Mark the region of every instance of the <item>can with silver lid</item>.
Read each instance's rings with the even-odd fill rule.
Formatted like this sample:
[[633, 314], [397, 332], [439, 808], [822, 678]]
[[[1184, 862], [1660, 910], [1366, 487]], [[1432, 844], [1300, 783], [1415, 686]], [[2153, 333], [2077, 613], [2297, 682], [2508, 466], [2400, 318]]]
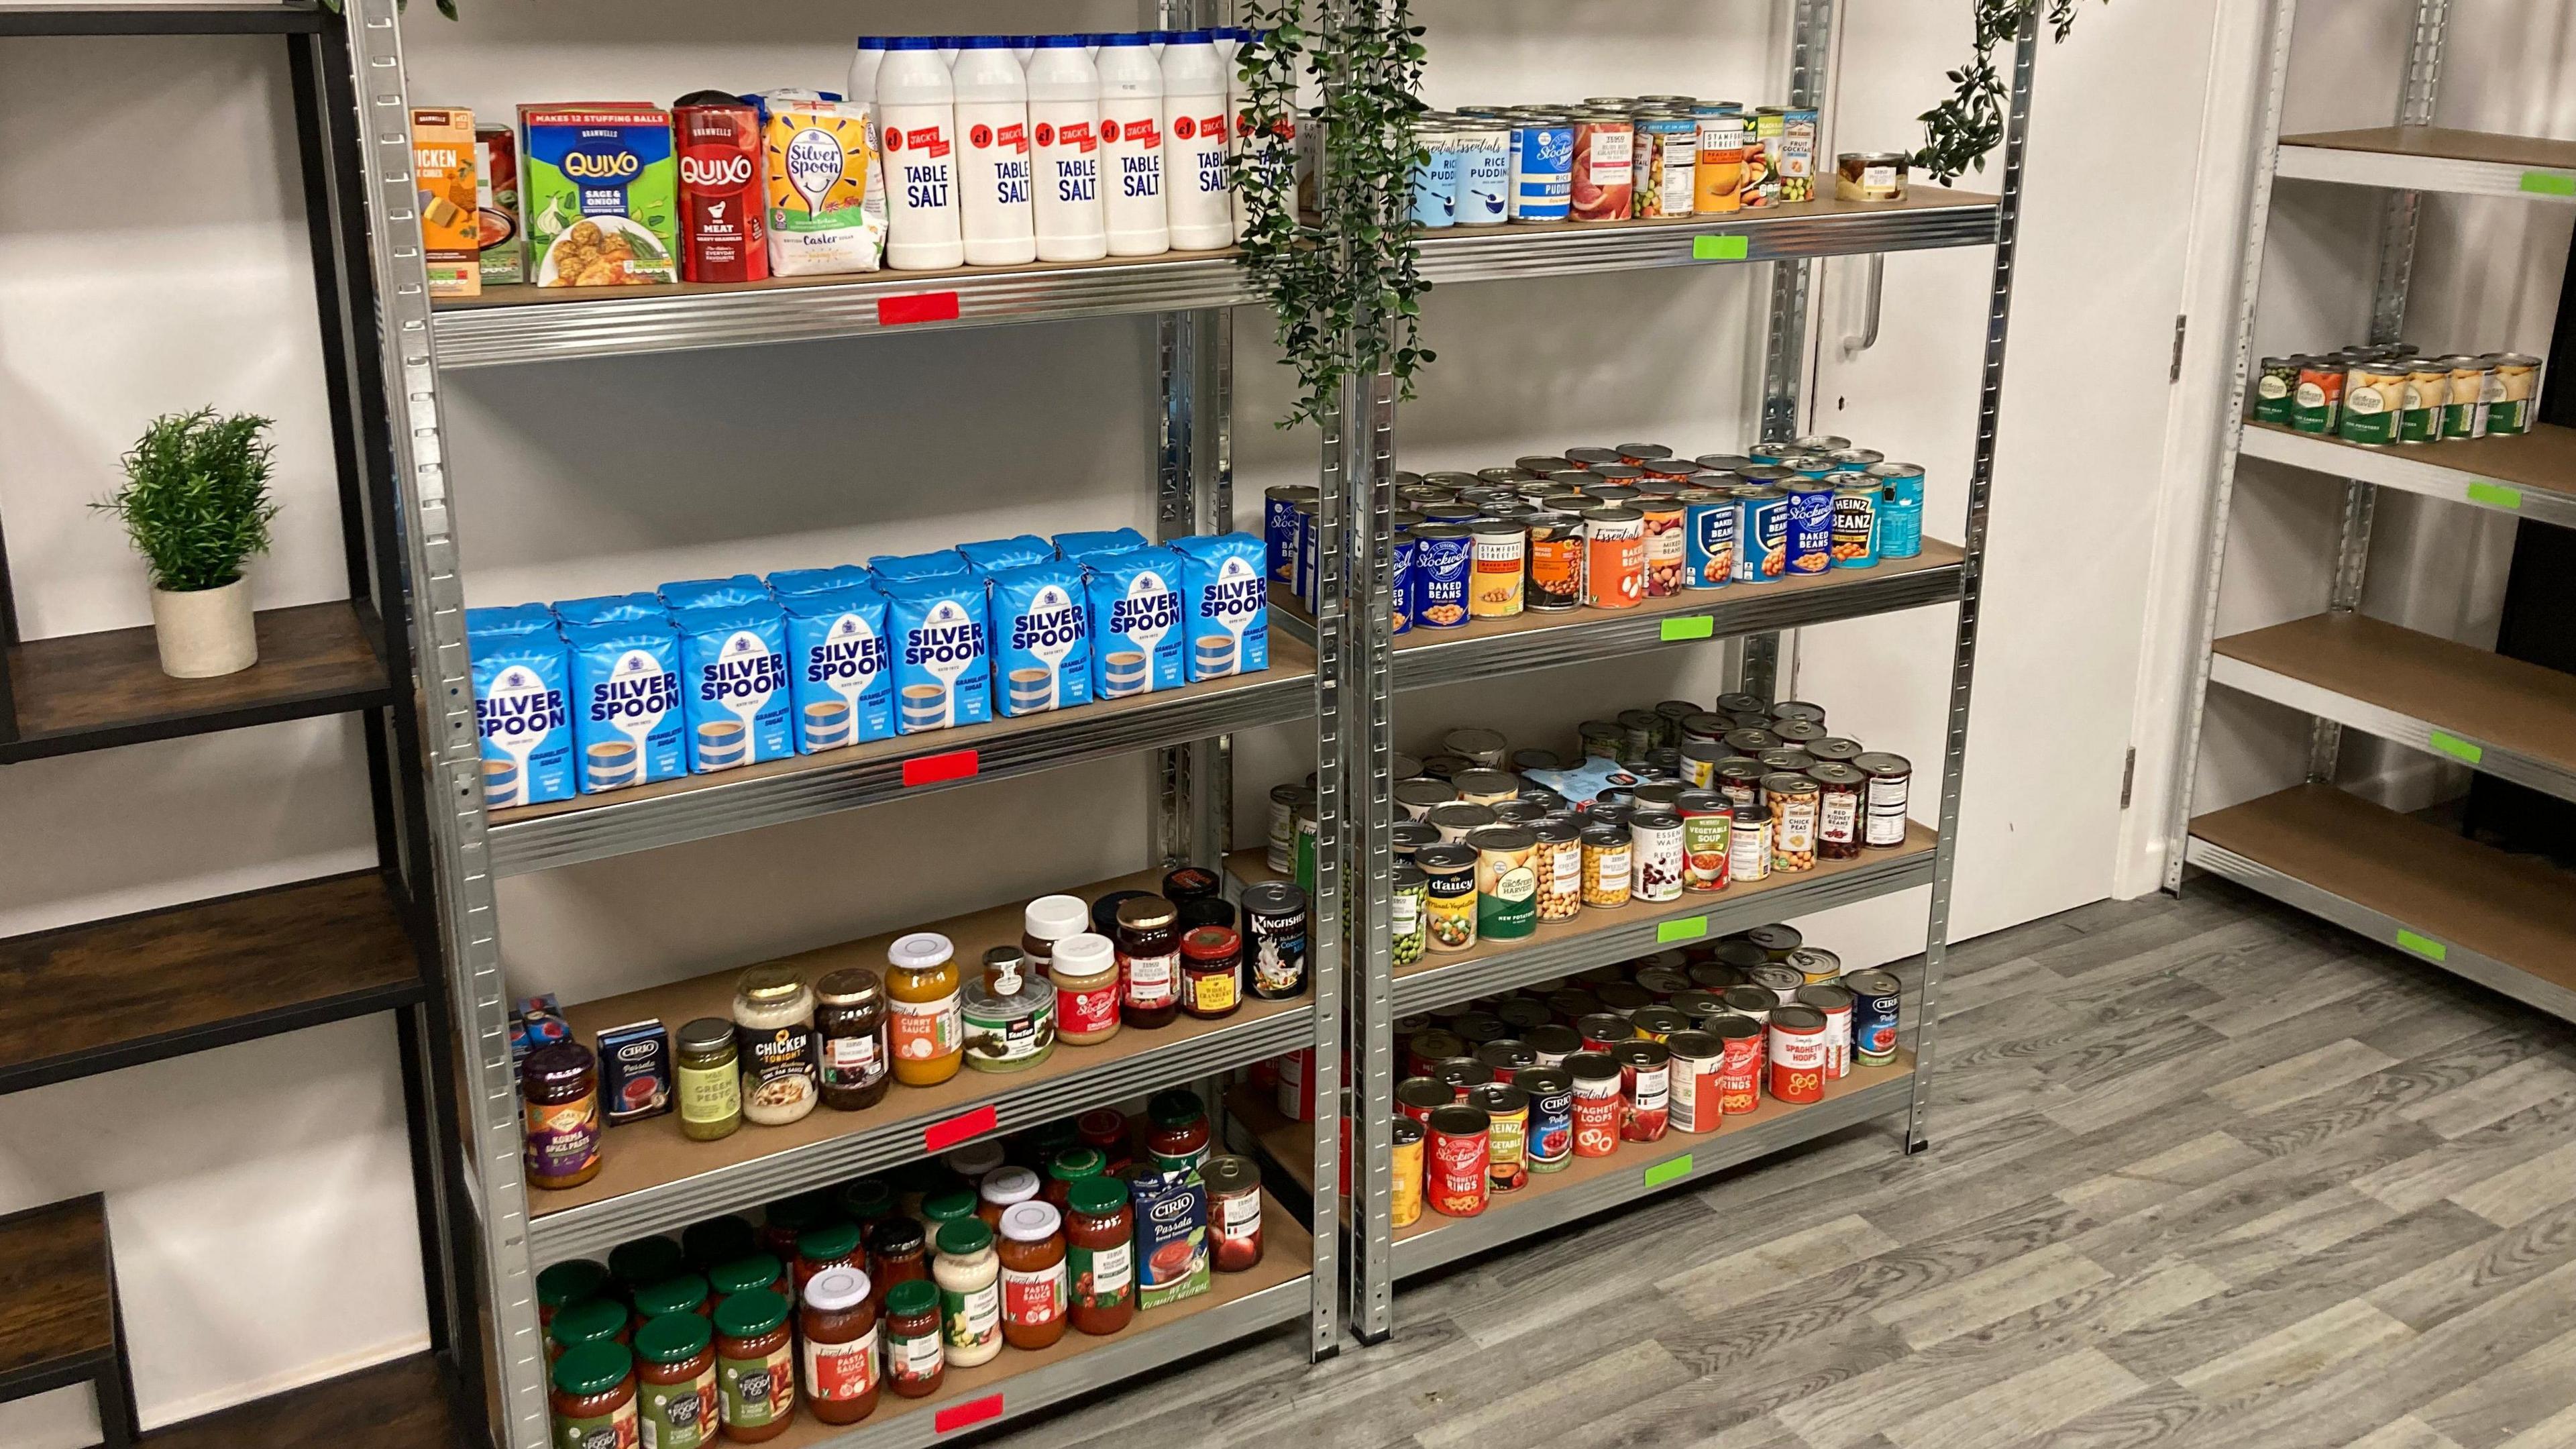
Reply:
[[1859, 755], [1852, 763], [1868, 777], [1864, 842], [1870, 848], [1897, 848], [1906, 843], [1912, 765], [1907, 759], [1891, 753], [1872, 752]]

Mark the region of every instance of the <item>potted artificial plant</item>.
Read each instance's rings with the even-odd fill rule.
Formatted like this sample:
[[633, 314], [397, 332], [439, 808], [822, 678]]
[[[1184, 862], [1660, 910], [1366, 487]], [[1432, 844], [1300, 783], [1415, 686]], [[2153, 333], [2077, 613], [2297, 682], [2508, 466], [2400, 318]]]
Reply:
[[272, 449], [263, 436], [271, 420], [246, 413], [218, 419], [210, 406], [192, 414], [157, 417], [122, 460], [126, 481], [115, 493], [91, 507], [117, 515], [150, 571], [156, 642], [163, 672], [176, 678], [206, 678], [238, 672], [256, 663], [257, 645], [245, 563], [270, 548], [270, 524], [279, 507], [268, 497]]

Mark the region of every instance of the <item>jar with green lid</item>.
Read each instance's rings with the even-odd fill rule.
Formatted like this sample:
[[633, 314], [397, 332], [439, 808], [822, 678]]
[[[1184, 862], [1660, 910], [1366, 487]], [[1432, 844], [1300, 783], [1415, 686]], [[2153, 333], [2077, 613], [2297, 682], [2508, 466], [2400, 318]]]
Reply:
[[738, 1216], [728, 1215], [701, 1221], [684, 1230], [681, 1240], [684, 1254], [691, 1268], [704, 1272], [719, 1264], [747, 1256], [758, 1250], [755, 1230], [748, 1221]]
[[549, 1355], [558, 1359], [583, 1346], [598, 1343], [627, 1343], [630, 1318], [627, 1308], [613, 1299], [593, 1298], [566, 1307], [557, 1313], [547, 1332]]
[[922, 1206], [921, 1219], [934, 1247], [934, 1258], [941, 1230], [951, 1223], [975, 1217], [979, 1199], [974, 1189], [961, 1188], [937, 1192], [925, 1198]]
[[777, 1200], [765, 1206], [759, 1247], [785, 1262], [793, 1260], [798, 1239], [804, 1231], [835, 1219], [840, 1215], [829, 1191], [812, 1191]]
[[1072, 1118], [1059, 1118], [1022, 1134], [1015, 1140], [1020, 1148], [1019, 1161], [1042, 1170], [1062, 1151], [1080, 1145], [1079, 1131]]
[[896, 1195], [892, 1183], [881, 1177], [867, 1177], [845, 1184], [837, 1193], [837, 1202], [844, 1216], [863, 1229], [877, 1219], [893, 1215], [896, 1210]]
[[636, 1332], [634, 1346], [639, 1383], [638, 1404], [643, 1443], [657, 1449], [704, 1449], [715, 1441], [721, 1417], [712, 1323], [692, 1312], [652, 1319]]
[[1186, 1089], [1174, 1089], [1156, 1093], [1148, 1100], [1147, 1113], [1151, 1125], [1145, 1144], [1155, 1169], [1164, 1172], [1193, 1171], [1203, 1166], [1212, 1153], [1212, 1133], [1205, 1106], [1196, 1093]]
[[628, 1241], [613, 1248], [608, 1259], [608, 1266], [620, 1296], [631, 1300], [634, 1290], [641, 1285], [658, 1283], [687, 1271], [688, 1267], [681, 1245], [668, 1238], [652, 1236]]
[[676, 1107], [683, 1133], [689, 1140], [708, 1141], [729, 1136], [742, 1122], [739, 1057], [734, 1024], [727, 1018], [702, 1017], [687, 1022], [677, 1034], [674, 1054]]
[[552, 1367], [550, 1403], [553, 1449], [624, 1449], [639, 1442], [637, 1391], [633, 1358], [626, 1346], [613, 1342], [598, 1342], [567, 1351]]
[[1108, 1169], [1106, 1156], [1095, 1148], [1077, 1145], [1061, 1150], [1050, 1159], [1047, 1169], [1047, 1179], [1041, 1190], [1041, 1198], [1062, 1211], [1069, 1206], [1072, 1184], [1085, 1179], [1104, 1175]]
[[688, 1272], [637, 1287], [632, 1294], [636, 1319], [647, 1323], [659, 1316], [678, 1313], [700, 1316], [711, 1311], [708, 1281], [702, 1274]]
[[550, 1265], [536, 1275], [536, 1290], [539, 1307], [541, 1330], [550, 1326], [557, 1313], [571, 1305], [608, 1294], [611, 1281], [607, 1266], [593, 1260], [572, 1259]]
[[784, 1433], [794, 1416], [796, 1390], [789, 1299], [776, 1291], [738, 1293], [721, 1301], [714, 1315], [720, 1423], [726, 1437], [737, 1442], [762, 1442]]
[[854, 1222], [836, 1221], [807, 1230], [800, 1236], [797, 1254], [792, 1271], [792, 1280], [797, 1294], [801, 1296], [804, 1286], [818, 1273], [834, 1266], [865, 1267], [861, 1256], [862, 1231]]
[[706, 1273], [712, 1293], [718, 1302], [737, 1294], [772, 1290], [779, 1284], [783, 1271], [779, 1260], [773, 1255], [757, 1252], [715, 1266]]
[[945, 1224], [936, 1234], [937, 1257], [932, 1270], [941, 1298], [943, 1350], [948, 1363], [958, 1367], [973, 1367], [993, 1360], [1003, 1348], [999, 1258], [993, 1229], [979, 1218], [969, 1217]]
[[900, 1397], [919, 1398], [938, 1392], [945, 1368], [940, 1292], [934, 1283], [925, 1278], [900, 1282], [886, 1289], [882, 1319], [887, 1355], [887, 1385]]

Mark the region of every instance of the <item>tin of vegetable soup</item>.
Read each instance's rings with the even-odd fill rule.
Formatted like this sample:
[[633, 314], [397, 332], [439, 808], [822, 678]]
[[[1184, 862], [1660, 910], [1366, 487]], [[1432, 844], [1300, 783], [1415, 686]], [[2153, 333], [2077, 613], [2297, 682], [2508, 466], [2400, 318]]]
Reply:
[[2482, 359], [2463, 355], [2451, 355], [2438, 360], [2447, 370], [2447, 385], [2442, 418], [2441, 439], [2447, 441], [2481, 438], [2486, 435], [2488, 406], [2484, 395], [2492, 370], [2491, 365]]
[[2298, 432], [2333, 436], [2339, 423], [2341, 396], [2348, 369], [2339, 358], [2329, 357], [2302, 357], [2299, 381], [2294, 392], [2290, 424]]
[[1879, 559], [1915, 558], [1921, 554], [1924, 499], [1924, 469], [1918, 464], [1887, 462], [1870, 466], [1864, 474], [1879, 486], [1880, 492], [1876, 508], [1876, 554]]
[[[1864, 475], [1857, 475], [1857, 481], [1836, 483], [1831, 498], [1831, 567], [1854, 569], [1873, 567], [1878, 561], [1876, 542], [1879, 488]], [[1845, 473], [1839, 477], [1856, 477]]]
[[1416, 542], [1413, 575], [1415, 624], [1429, 628], [1454, 628], [1463, 626], [1470, 617], [1470, 598], [1473, 564], [1474, 537], [1469, 527], [1461, 523], [1427, 522], [1412, 530]]
[[1732, 801], [1714, 790], [1695, 790], [1685, 793], [1678, 803], [1684, 831], [1684, 889], [1695, 892], [1715, 892], [1723, 889], [1730, 883], [1727, 864], [1732, 830]]
[[2401, 444], [2426, 444], [2440, 441], [2442, 406], [2448, 391], [2448, 369], [2435, 361], [2416, 359], [2407, 364], [2406, 382], [2401, 394], [2401, 410], [2397, 441]]
[[2399, 364], [2374, 361], [2354, 364], [2347, 372], [2338, 434], [2344, 441], [2367, 445], [2382, 445], [2397, 442], [2403, 412], [2408, 370]]
[[2532, 355], [2503, 353], [2489, 355], [2482, 360], [2492, 365], [2489, 383], [2485, 391], [2487, 402], [2487, 433], [2491, 436], [2520, 435], [2529, 432], [2541, 359]]
[[1519, 521], [1481, 519], [1469, 525], [1472, 547], [1469, 613], [1472, 618], [1516, 618], [1523, 611], [1528, 553], [1528, 529]]
[[1783, 486], [1787, 499], [1785, 526], [1785, 572], [1790, 575], [1812, 575], [1826, 573], [1832, 565], [1834, 490], [1830, 484], [1801, 478]]
[[1512, 125], [1511, 176], [1511, 220], [1527, 222], [1558, 222], [1569, 218], [1575, 156], [1576, 128], [1569, 120], [1534, 117], [1515, 120]]
[[1643, 602], [1646, 570], [1644, 516], [1629, 508], [1593, 507], [1583, 513], [1586, 542], [1586, 563], [1583, 602], [1587, 607], [1621, 609], [1637, 607]]
[[1768, 582], [1781, 578], [1788, 568], [1788, 497], [1782, 489], [1749, 483], [1732, 490], [1738, 504], [1737, 549], [1733, 577], [1736, 582]]
[[2294, 392], [2298, 381], [2299, 361], [2293, 357], [2268, 357], [2261, 360], [2253, 389], [2252, 417], [2255, 422], [2287, 426], [2291, 423]]

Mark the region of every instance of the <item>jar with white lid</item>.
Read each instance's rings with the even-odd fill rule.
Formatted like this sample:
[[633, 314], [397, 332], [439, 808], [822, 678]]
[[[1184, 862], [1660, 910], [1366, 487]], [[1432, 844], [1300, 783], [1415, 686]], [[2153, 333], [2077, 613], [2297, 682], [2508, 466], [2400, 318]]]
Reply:
[[1024, 908], [1024, 933], [1022, 947], [1034, 975], [1041, 979], [1051, 979], [1053, 953], [1057, 942], [1068, 936], [1088, 931], [1090, 923], [1089, 907], [1077, 897], [1061, 894], [1038, 897]]
[[799, 972], [790, 966], [774, 965], [748, 968], [739, 979], [732, 1014], [737, 1033], [743, 1118], [760, 1125], [786, 1125], [811, 1114], [820, 1097], [813, 1015], [816, 999]]
[[1057, 1038], [1064, 1044], [1076, 1046], [1096, 1045], [1112, 1038], [1120, 1031], [1120, 972], [1113, 943], [1105, 936], [1088, 931], [1060, 938], [1055, 944], [1052, 979], [1057, 995]]

